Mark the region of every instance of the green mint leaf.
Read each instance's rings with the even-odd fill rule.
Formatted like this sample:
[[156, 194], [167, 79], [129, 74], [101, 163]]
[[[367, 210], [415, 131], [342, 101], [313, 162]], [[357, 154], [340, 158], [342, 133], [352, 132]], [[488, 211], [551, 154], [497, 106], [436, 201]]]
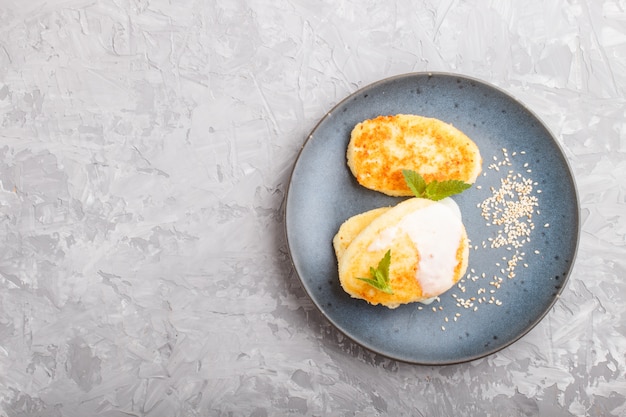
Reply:
[[383, 284], [378, 281], [373, 279], [361, 278], [356, 278], [363, 281], [369, 284], [377, 289], [381, 291], [389, 294], [393, 294], [390, 287], [387, 285]]
[[414, 171], [404, 169], [402, 172], [408, 187], [416, 197], [430, 199], [434, 201], [438, 201], [455, 194], [458, 194], [471, 187], [472, 185], [459, 180], [453, 180], [439, 181], [435, 180], [429, 183], [426, 183], [423, 177], [418, 173]]
[[448, 180], [439, 182], [435, 180], [429, 183], [426, 188], [425, 193], [426, 198], [436, 201], [441, 200], [454, 194], [458, 194], [471, 187], [472, 185], [459, 180]]
[[418, 173], [416, 171], [403, 169], [402, 171], [405, 181], [410, 189], [416, 197], [422, 197], [426, 188], [426, 183], [423, 177]]
[[357, 278], [380, 290], [388, 294], [393, 294], [389, 281], [389, 269], [391, 257], [391, 252], [392, 251], [388, 250], [383, 257], [379, 263], [377, 268], [370, 267], [370, 278]]
[[383, 257], [379, 263], [377, 268], [378, 272], [380, 272], [385, 283], [389, 283], [389, 270], [391, 258], [391, 250], [388, 250]]

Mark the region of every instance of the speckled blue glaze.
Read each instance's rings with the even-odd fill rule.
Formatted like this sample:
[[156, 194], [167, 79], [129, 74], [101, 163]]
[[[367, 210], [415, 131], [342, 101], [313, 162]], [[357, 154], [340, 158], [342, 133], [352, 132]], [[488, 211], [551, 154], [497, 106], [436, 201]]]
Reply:
[[[401, 361], [423, 364], [448, 364], [472, 360], [495, 352], [518, 340], [540, 321], [559, 297], [572, 267], [579, 239], [579, 208], [575, 184], [568, 164], [558, 144], [543, 123], [522, 104], [503, 91], [480, 80], [448, 73], [412, 73], [383, 80], [359, 90], [342, 101], [323, 118], [310, 134], [295, 164], [286, 201], [286, 233], [294, 266], [309, 296], [331, 323], [353, 340], [370, 350]], [[486, 225], [477, 205], [490, 195], [490, 186], [498, 187], [505, 173], [486, 169], [495, 157], [502, 158], [502, 148], [519, 153], [512, 161], [511, 169], [535, 180], [540, 212], [532, 218], [536, 226], [531, 242], [524, 247], [526, 267], [517, 267], [515, 278], [505, 281], [496, 294], [502, 305], [484, 304], [476, 311], [459, 308], [448, 292], [438, 303], [419, 309], [419, 304], [406, 305], [392, 310], [351, 298], [340, 288], [332, 240], [341, 223], [351, 216], [376, 207], [395, 204], [401, 200], [368, 190], [356, 183], [347, 166], [345, 154], [351, 130], [356, 123], [377, 115], [407, 113], [439, 118], [458, 127], [477, 143], [483, 157], [483, 173], [473, 188], [454, 198], [461, 208], [468, 235], [477, 249], [470, 250], [469, 270], [488, 276], [500, 274], [497, 259], [505, 254], [493, 249], [483, 249], [480, 243], [493, 236], [494, 231]], [[469, 293], [475, 293], [478, 287], [486, 287], [488, 296], [490, 287], [483, 281], [465, 283]], [[451, 322], [457, 312], [461, 314], [457, 321]]]

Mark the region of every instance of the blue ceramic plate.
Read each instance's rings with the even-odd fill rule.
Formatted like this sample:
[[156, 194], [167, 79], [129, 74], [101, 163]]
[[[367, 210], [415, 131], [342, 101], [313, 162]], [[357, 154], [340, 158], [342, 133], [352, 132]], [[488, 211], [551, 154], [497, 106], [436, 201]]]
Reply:
[[[334, 326], [357, 343], [372, 351], [397, 360], [421, 364], [449, 364], [473, 360], [495, 352], [518, 340], [541, 320], [558, 298], [568, 278], [575, 257], [579, 235], [579, 212], [576, 188], [568, 163], [555, 139], [541, 121], [521, 103], [503, 91], [482, 81], [458, 75], [441, 73], [414, 73], [382, 80], [357, 91], [336, 105], [316, 126], [306, 141], [295, 163], [286, 198], [285, 219], [288, 244], [294, 267], [305, 289], [315, 304]], [[351, 130], [360, 121], [380, 115], [400, 114], [415, 114], [437, 118], [452, 124], [463, 131], [478, 144], [483, 158], [483, 173], [472, 188], [454, 198], [460, 207], [471, 244], [468, 273], [464, 280], [427, 307], [417, 302], [392, 310], [352, 298], [340, 288], [332, 240], [340, 225], [351, 216], [377, 207], [393, 205], [403, 200], [366, 189], [356, 182], [346, 164], [346, 152]], [[518, 248], [493, 247], [501, 227], [489, 223], [480, 206], [501, 187], [501, 179], [513, 174], [518, 181], [528, 180], [532, 189], [524, 191], [525, 197], [537, 202], [531, 217], [518, 219], [530, 232], [530, 241]]]

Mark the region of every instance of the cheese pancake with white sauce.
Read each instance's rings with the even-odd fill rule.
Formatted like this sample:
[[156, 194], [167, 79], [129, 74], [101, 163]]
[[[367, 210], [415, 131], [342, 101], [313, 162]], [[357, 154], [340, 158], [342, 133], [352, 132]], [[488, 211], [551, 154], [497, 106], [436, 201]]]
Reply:
[[[344, 250], [338, 251], [338, 266], [340, 282], [344, 290], [353, 297], [362, 299], [374, 305], [381, 304], [394, 309], [402, 304], [425, 301], [437, 296], [451, 288], [461, 277], [467, 269], [469, 251], [469, 243], [458, 206], [449, 197], [438, 202], [415, 197], [404, 201], [378, 215], [358, 233], [354, 237]], [[388, 294], [357, 278], [370, 278], [370, 267], [376, 268], [389, 249], [391, 257], [389, 269], [389, 278], [392, 294]], [[362, 226], [362, 222], [357, 221], [352, 225], [355, 230]]]
[[367, 188], [393, 196], [412, 196], [411, 192], [406, 184], [402, 173], [403, 169], [417, 171], [427, 182], [450, 180], [460, 180], [467, 183], [474, 183], [482, 169], [482, 159], [477, 145], [461, 131], [453, 126], [438, 119], [412, 115], [399, 114], [394, 116], [381, 116], [361, 122], [354, 127], [347, 150], [347, 161], [349, 168], [360, 184]]

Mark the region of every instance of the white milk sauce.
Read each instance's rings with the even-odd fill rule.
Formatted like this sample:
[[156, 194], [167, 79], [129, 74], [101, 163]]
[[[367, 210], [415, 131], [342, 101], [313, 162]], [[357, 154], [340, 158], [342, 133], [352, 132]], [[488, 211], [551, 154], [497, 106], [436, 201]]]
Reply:
[[369, 251], [382, 250], [390, 246], [399, 231], [406, 233], [416, 246], [420, 254], [420, 260], [416, 278], [420, 283], [424, 296], [435, 296], [449, 289], [453, 284], [454, 270], [457, 264], [456, 256], [463, 229], [460, 209], [452, 199], [447, 198], [406, 215], [394, 226], [389, 227], [383, 230], [378, 238], [368, 247]]

